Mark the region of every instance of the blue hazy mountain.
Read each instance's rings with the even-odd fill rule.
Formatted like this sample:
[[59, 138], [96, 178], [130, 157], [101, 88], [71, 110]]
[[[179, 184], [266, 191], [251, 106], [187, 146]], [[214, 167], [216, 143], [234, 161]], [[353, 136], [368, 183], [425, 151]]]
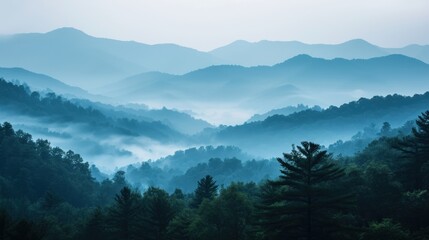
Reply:
[[253, 115], [250, 119], [246, 121], [247, 123], [259, 121], [262, 121], [269, 117], [276, 115], [282, 115], [286, 116], [294, 113], [299, 112], [306, 110], [311, 110], [320, 111], [323, 109], [319, 106], [315, 106], [311, 107], [307, 105], [299, 104], [295, 106], [289, 106], [277, 109], [274, 109], [262, 114], [257, 114]]
[[384, 122], [389, 122], [394, 128], [403, 126], [406, 122], [416, 119], [418, 115], [427, 110], [429, 106], [429, 91], [424, 94], [417, 94], [411, 97], [396, 95], [389, 95], [385, 97], [381, 97], [377, 96], [370, 99], [364, 98], [336, 107], [332, 106], [322, 111], [307, 110], [291, 114], [287, 116], [279, 115], [274, 115], [262, 121], [247, 123], [242, 125], [226, 127], [216, 132], [212, 132], [216, 137], [216, 141], [221, 142], [225, 144], [237, 146], [252, 155], [269, 157], [287, 151], [294, 144], [307, 140], [328, 145], [335, 142], [340, 139], [344, 140], [348, 140], [359, 131], [368, 127], [375, 128], [377, 133], [382, 126]]
[[28, 85], [33, 91], [43, 92], [47, 92], [52, 91], [65, 97], [70, 98], [83, 98], [102, 101], [110, 101], [105, 97], [91, 94], [81, 88], [68, 85], [58, 80], [46, 75], [42, 74], [35, 73], [21, 68], [0, 68], [0, 77], [7, 81]]
[[103, 166], [114, 166], [121, 165], [121, 161], [128, 163], [136, 160], [135, 146], [138, 146], [138, 153], [150, 150], [160, 145], [179, 144], [187, 141], [187, 136], [175, 130], [159, 121], [128, 118], [124, 116], [107, 115], [103, 112], [92, 107], [83, 107], [74, 103], [51, 92], [44, 96], [31, 90], [23, 85], [17, 85], [0, 79], [0, 117], [1, 121], [13, 122], [21, 129], [32, 132], [35, 137], [49, 137], [54, 145], [69, 149], [80, 149], [80, 153], [84, 156], [91, 159], [91, 162], [97, 162]]
[[160, 122], [181, 133], [190, 135], [198, 133], [207, 128], [214, 127], [206, 121], [200, 119], [196, 119], [188, 114], [174, 110], [165, 108], [159, 109], [150, 109], [144, 105], [131, 104], [115, 106], [98, 102], [94, 102], [83, 99], [72, 99], [71, 101], [78, 105], [86, 108], [91, 107], [103, 113], [104, 115], [119, 119], [122, 118], [134, 119], [149, 122]]
[[244, 41], [237, 41], [209, 52], [203, 52], [173, 44], [158, 44], [152, 45], [129, 41], [122, 41], [93, 37], [73, 28], [61, 28], [47, 33], [26, 33], [0, 37], [0, 51], [2, 55], [0, 62], [0, 67], [18, 67], [48, 75], [72, 85], [94, 90], [98, 87], [116, 80], [144, 72], [156, 71], [172, 74], [182, 74], [213, 65], [230, 64], [246, 66], [273, 65], [300, 54], [306, 54], [316, 57], [331, 59], [335, 58], [356, 59], [365, 59], [397, 53], [418, 59], [429, 63], [429, 46], [413, 45], [397, 49], [379, 47], [359, 39], [333, 45], [323, 44], [306, 44], [294, 41], [286, 42], [262, 41], [255, 43], [251, 43]]
[[163, 44], [151, 45], [128, 41], [120, 41], [93, 37], [73, 28], [62, 28], [46, 33], [39, 33], [19, 34], [0, 37], [0, 51], [2, 55], [0, 62], [0, 66], [7, 67], [21, 67], [29, 70], [46, 74], [62, 80], [69, 84], [85, 87], [92, 87], [101, 85], [111, 81], [145, 71], [159, 71], [171, 73], [183, 73], [217, 63], [215, 59], [209, 54], [172, 44]]
[[325, 105], [339, 104], [356, 99], [356, 95], [372, 96], [379, 94], [384, 95], [393, 93], [406, 94], [420, 93], [425, 89], [429, 89], [429, 65], [419, 60], [401, 55], [393, 55], [368, 59], [347, 60], [338, 58], [330, 60], [316, 58], [306, 55], [300, 55], [273, 66], [246, 67], [230, 65], [214, 66], [198, 70], [182, 75], [172, 75], [153, 72], [136, 75], [117, 82], [105, 88], [103, 92], [107, 95], [130, 101], [153, 102], [160, 102], [167, 106], [176, 102], [202, 102], [215, 104], [228, 103], [236, 103], [243, 107], [265, 109], [267, 111], [272, 109], [295, 104]]
[[400, 54], [415, 58], [423, 61], [429, 64], [429, 46], [411, 45], [401, 48], [383, 48], [372, 44], [360, 39], [355, 39], [339, 44], [307, 44], [296, 41], [261, 41], [253, 43], [241, 40], [237, 41], [225, 46], [212, 50], [210, 53], [227, 64], [235, 64], [245, 66], [272, 65], [301, 54], [306, 54], [314, 57], [330, 59], [336, 58], [355, 59], [365, 59], [395, 54]]

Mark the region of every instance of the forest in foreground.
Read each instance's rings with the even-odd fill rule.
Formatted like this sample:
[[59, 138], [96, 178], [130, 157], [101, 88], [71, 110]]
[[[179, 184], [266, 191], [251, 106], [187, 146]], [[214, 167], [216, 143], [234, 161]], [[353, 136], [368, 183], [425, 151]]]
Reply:
[[51, 146], [49, 141], [39, 139], [34, 141], [31, 135], [15, 128], [7, 121], [0, 126], [0, 239], [213, 239], [295, 239], [300, 240], [321, 239], [360, 239], [364, 240], [387, 239], [397, 240], [408, 239], [429, 240], [429, 110], [417, 117], [416, 126], [408, 136], [382, 136], [369, 144], [365, 149], [350, 157], [332, 156], [319, 144], [305, 141], [294, 146], [293, 150], [278, 158], [278, 177], [257, 182], [236, 182], [226, 185], [219, 185], [214, 177], [208, 175], [195, 182], [195, 189], [191, 194], [178, 189], [170, 193], [153, 185], [145, 189], [137, 189], [127, 182], [124, 171], [119, 171], [110, 179], [96, 181], [91, 174], [91, 166], [76, 153]]

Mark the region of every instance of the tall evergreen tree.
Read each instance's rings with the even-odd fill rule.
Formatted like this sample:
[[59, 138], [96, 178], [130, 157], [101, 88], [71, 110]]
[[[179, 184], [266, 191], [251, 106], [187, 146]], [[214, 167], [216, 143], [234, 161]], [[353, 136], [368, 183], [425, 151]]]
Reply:
[[321, 151], [319, 145], [309, 142], [301, 142], [302, 146], [293, 149], [290, 154], [284, 153], [284, 159], [279, 158], [277, 159], [282, 168], [279, 180], [269, 182], [267, 189], [263, 192], [269, 193], [262, 196], [262, 203], [260, 207], [261, 224], [265, 230], [270, 239], [298, 239], [302, 240], [321, 239], [331, 239], [331, 233], [337, 233], [344, 229], [336, 218], [340, 214], [352, 206], [353, 195], [334, 182], [344, 176], [344, 171], [331, 161], [329, 156], [326, 151]]
[[106, 239], [107, 235], [106, 236], [105, 216], [101, 208], [96, 208], [90, 215], [86, 223], [85, 227], [83, 231], [83, 236], [85, 240], [102, 239]]
[[147, 224], [148, 239], [161, 240], [166, 238], [166, 231], [167, 227], [174, 216], [174, 211], [167, 192], [161, 189], [153, 187], [150, 187], [144, 194], [144, 200], [147, 212], [146, 219]]
[[205, 199], [211, 200], [212, 199], [217, 195], [217, 187], [218, 187], [212, 176], [208, 175], [198, 181], [198, 185], [196, 191], [195, 189], [195, 194], [193, 203], [191, 204], [195, 207], [198, 207], [202, 202]]
[[412, 135], [401, 140], [395, 147], [403, 153], [403, 163], [398, 173], [403, 179], [403, 181], [409, 190], [422, 189], [429, 189], [429, 110], [420, 115], [416, 121], [417, 128], [412, 128]]
[[120, 192], [120, 194], [117, 194], [115, 198], [115, 202], [113, 206], [110, 210], [108, 222], [108, 226], [112, 234], [112, 239], [120, 239], [125, 240], [136, 239], [140, 219], [139, 216], [141, 213], [140, 195], [136, 193], [131, 191], [128, 187], [124, 187]]

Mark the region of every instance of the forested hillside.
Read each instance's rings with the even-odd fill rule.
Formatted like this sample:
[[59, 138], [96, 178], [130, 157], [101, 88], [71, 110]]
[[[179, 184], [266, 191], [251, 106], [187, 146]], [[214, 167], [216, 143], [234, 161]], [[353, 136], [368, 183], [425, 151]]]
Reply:
[[281, 1], [277, 0], [155, 1], [107, 1], [103, 0], [43, 1], [0, 1], [1, 22], [0, 27], [0, 240], [429, 240], [429, 0], [409, 1]]
[[88, 131], [107, 134], [112, 133], [136, 136], [141, 135], [149, 137], [154, 139], [167, 141], [173, 137], [178, 137], [180, 134], [159, 122], [153, 122], [137, 121], [133, 119], [121, 118], [123, 119], [112, 119], [104, 115], [99, 111], [89, 108], [84, 108], [76, 105], [54, 93], [49, 93], [45, 96], [41, 96], [38, 92], [34, 92], [22, 85], [18, 86], [0, 79], [0, 106], [2, 111], [17, 115], [21, 115], [38, 118], [41, 118], [48, 123], [56, 123], [85, 124], [83, 128]]
[[274, 152], [279, 152], [297, 142], [304, 140], [309, 140], [327, 145], [335, 142], [340, 139], [344, 141], [349, 139], [359, 131], [372, 125], [380, 129], [385, 121], [395, 127], [400, 127], [408, 121], [413, 119], [420, 113], [426, 110], [429, 105], [429, 92], [423, 94], [417, 94], [411, 97], [396, 95], [389, 95], [385, 97], [381, 97], [377, 96], [370, 99], [363, 98], [337, 107], [333, 106], [322, 111], [308, 110], [295, 113], [286, 116], [280, 115], [276, 115], [269, 117], [263, 121], [246, 123], [242, 125], [232, 126], [227, 127], [215, 133], [218, 141], [231, 145], [237, 146], [249, 153], [255, 155], [269, 156]]
[[159, 121], [173, 129], [182, 133], [191, 135], [200, 132], [206, 128], [215, 127], [203, 120], [195, 118], [186, 113], [171, 109], [168, 109], [164, 107], [160, 109], [153, 109], [141, 104], [133, 104], [114, 106], [82, 99], [71, 99], [72, 102], [79, 106], [97, 109], [105, 115], [114, 118], [126, 118], [149, 122]]
[[338, 58], [328, 60], [307, 55], [298, 55], [272, 66], [264, 66], [246, 67], [235, 65], [228, 65], [212, 66], [194, 71], [181, 75], [173, 75], [156, 72], [146, 72], [126, 78], [109, 85], [102, 89], [104, 94], [128, 101], [157, 102], [169, 106], [186, 107], [194, 109], [200, 103], [231, 106], [231, 102], [237, 103], [242, 109], [257, 110], [265, 112], [275, 108], [279, 108], [294, 104], [325, 105], [339, 104], [353, 100], [358, 96], [364, 96], [385, 95], [395, 93], [408, 95], [417, 93], [429, 87], [427, 80], [429, 76], [429, 65], [419, 60], [401, 55], [391, 55], [368, 59], [357, 59], [349, 60]]
[[277, 177], [257, 183], [231, 175], [234, 179], [245, 181], [222, 185], [222, 177], [213, 172], [214, 177], [210, 175], [194, 178], [189, 175], [193, 172], [204, 172], [207, 167], [216, 166], [223, 175], [228, 174], [227, 165], [239, 165], [239, 159], [210, 160], [208, 166], [200, 165], [189, 169], [184, 176], [175, 180], [179, 182], [183, 179], [194, 180], [194, 187], [191, 194], [184, 193], [181, 189], [166, 191], [153, 185], [135, 189], [130, 186], [125, 177], [134, 170], [118, 171], [111, 180], [107, 179], [99, 183], [94, 181], [89, 174], [89, 165], [77, 154], [50, 147], [49, 142], [45, 140], [33, 141], [30, 135], [21, 131], [15, 131], [8, 122], [0, 126], [0, 184], [1, 188], [0, 209], [0, 232], [2, 239], [285, 239], [345, 239], [368, 240], [379, 239], [422, 240], [428, 238], [429, 190], [429, 110], [419, 116], [411, 134], [406, 136], [383, 136], [372, 142], [361, 152], [353, 156], [336, 158], [330, 155], [317, 144], [305, 141], [297, 144], [295, 148], [277, 159]]

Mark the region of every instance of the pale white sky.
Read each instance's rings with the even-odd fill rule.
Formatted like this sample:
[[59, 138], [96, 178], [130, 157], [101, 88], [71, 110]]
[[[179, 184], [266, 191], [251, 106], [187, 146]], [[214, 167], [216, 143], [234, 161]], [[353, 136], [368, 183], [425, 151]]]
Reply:
[[251, 41], [268, 40], [295, 40], [311, 43], [337, 43], [356, 38], [361, 38], [378, 45], [386, 47], [399, 47], [413, 43], [429, 45], [429, 0], [263, 0], [0, 0], [1, 21], [0, 26], [0, 34], [8, 34], [24, 32], [46, 32], [64, 26], [77, 28], [91, 35], [123, 40], [134, 40], [146, 43], [174, 43], [202, 50], [209, 50], [239, 39]]

